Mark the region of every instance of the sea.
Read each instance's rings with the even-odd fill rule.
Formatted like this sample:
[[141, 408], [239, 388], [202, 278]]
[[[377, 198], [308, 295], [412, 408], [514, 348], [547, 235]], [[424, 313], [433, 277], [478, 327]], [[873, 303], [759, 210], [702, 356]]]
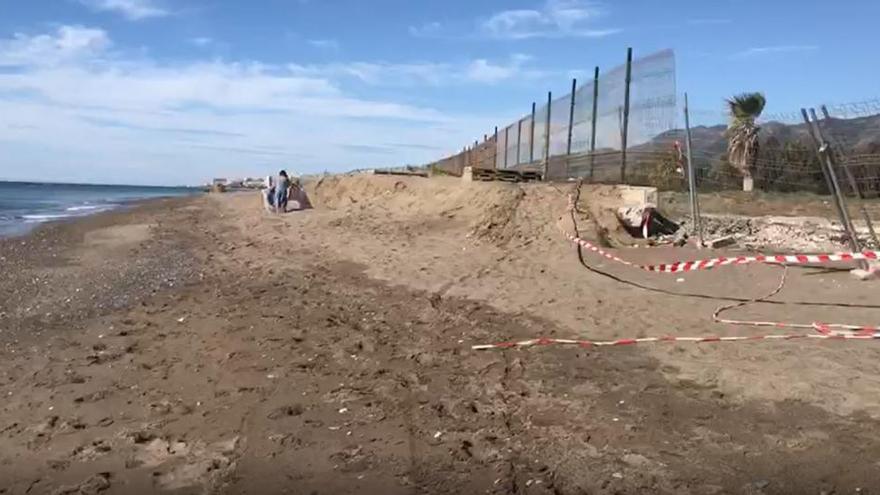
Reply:
[[42, 223], [75, 218], [126, 207], [138, 201], [147, 199], [201, 194], [201, 189], [182, 187], [162, 187], [109, 185], [15, 182], [8, 182], [0, 181], [0, 237], [6, 237], [23, 235]]

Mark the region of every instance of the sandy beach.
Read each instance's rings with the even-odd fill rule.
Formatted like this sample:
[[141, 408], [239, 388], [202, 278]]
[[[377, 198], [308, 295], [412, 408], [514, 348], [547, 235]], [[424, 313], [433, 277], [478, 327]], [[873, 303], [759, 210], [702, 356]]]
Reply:
[[[664, 294], [625, 285], [587, 270], [560, 233], [571, 185], [462, 184], [459, 180], [364, 176], [327, 178], [307, 186], [314, 209], [278, 216], [265, 213], [256, 192], [151, 201], [137, 207], [44, 227], [25, 237], [0, 240], [0, 494], [278, 493], [307, 494], [515, 493], [520, 494], [750, 493], [875, 493], [880, 484], [880, 348], [877, 343], [809, 340], [708, 344], [657, 344], [609, 348], [545, 347], [473, 352], [472, 345], [535, 337], [607, 339], [671, 335], [744, 335], [784, 331], [715, 324], [710, 314], [726, 301]], [[729, 312], [734, 318], [878, 324], [880, 299], [873, 283], [855, 281], [846, 271], [824, 268], [791, 268], [787, 284], [773, 300], [810, 302], [814, 305], [754, 305]], [[587, 256], [589, 266], [670, 292], [746, 298], [762, 297], [778, 285], [781, 268], [759, 264], [672, 276], [653, 275]], [[593, 241], [608, 236], [598, 191], [586, 191], [578, 226]], [[646, 263], [708, 256], [687, 248], [622, 249], [629, 258]], [[816, 306], [828, 302], [855, 304], [862, 307]]]

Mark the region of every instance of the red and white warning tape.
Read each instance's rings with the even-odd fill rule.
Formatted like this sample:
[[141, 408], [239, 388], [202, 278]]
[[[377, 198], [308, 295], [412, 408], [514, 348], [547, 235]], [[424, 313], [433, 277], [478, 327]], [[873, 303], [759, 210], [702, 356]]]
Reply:
[[788, 268], [783, 266], [783, 272], [778, 285], [775, 289], [763, 297], [722, 306], [716, 309], [712, 316], [713, 321], [718, 323], [741, 326], [805, 329], [813, 329], [824, 335], [839, 333], [854, 333], [860, 335], [867, 335], [880, 332], [880, 327], [855, 325], [835, 323], [820, 323], [816, 322], [808, 324], [771, 321], [740, 320], [720, 318], [721, 313], [729, 310], [763, 302], [779, 293], [784, 288], [788, 273]]
[[[787, 272], [786, 264], [826, 263], [841, 261], [866, 260], [878, 260], [878, 251], [809, 255], [764, 255], [730, 258], [721, 257], [712, 259], [656, 265], [640, 265], [621, 258], [589, 242], [572, 235], [560, 226], [561, 230], [572, 242], [614, 261], [647, 271], [661, 273], [677, 273], [735, 264], [764, 263], [782, 264], [785, 269], [777, 287], [767, 295], [761, 298], [720, 307], [712, 315], [714, 321], [725, 324], [764, 327], [802, 329], [812, 329], [816, 333], [797, 333], [738, 336], [672, 336], [629, 338], [603, 341], [576, 339], [540, 338], [491, 344], [473, 345], [472, 350], [506, 349], [553, 345], [573, 345], [583, 348], [621, 346], [649, 343], [704, 343], [812, 339], [825, 340], [855, 340], [859, 341], [880, 339], [880, 327], [839, 324], [813, 323], [809, 324], [778, 322], [723, 319], [719, 316], [724, 311], [766, 300], [781, 291], [785, 283]], [[569, 210], [576, 207], [570, 195], [569, 200]]]
[[564, 230], [562, 231], [570, 241], [613, 261], [650, 272], [670, 274], [709, 269], [722, 266], [759, 263], [798, 264], [822, 264], [863, 260], [875, 261], [880, 260], [880, 251], [864, 251], [859, 253], [847, 252], [828, 254], [767, 255], [763, 254], [750, 256], [720, 257], [709, 259], [686, 261], [678, 261], [666, 264], [648, 265], [641, 265], [619, 257], [586, 240], [577, 237]]
[[[880, 260], [880, 251], [846, 252], [827, 254], [759, 255], [730, 257], [720, 257], [709, 259], [685, 261], [654, 265], [641, 265], [622, 258], [588, 241], [575, 236], [560, 226], [563, 233], [570, 241], [613, 261], [649, 272], [670, 274], [709, 269], [722, 266], [758, 263], [789, 264], [822, 264], [863, 260], [875, 261]], [[574, 208], [573, 198], [569, 197], [569, 208]]]
[[603, 341], [597, 341], [573, 339], [540, 338], [502, 343], [472, 346], [473, 350], [505, 349], [552, 345], [572, 345], [584, 348], [633, 345], [644, 343], [704, 343], [773, 340], [814, 339], [827, 340], [863, 340], [880, 339], [880, 330], [876, 329], [870, 333], [854, 333], [829, 331], [825, 333], [781, 334], [746, 336], [716, 336], [682, 337], [671, 336], [622, 339]]

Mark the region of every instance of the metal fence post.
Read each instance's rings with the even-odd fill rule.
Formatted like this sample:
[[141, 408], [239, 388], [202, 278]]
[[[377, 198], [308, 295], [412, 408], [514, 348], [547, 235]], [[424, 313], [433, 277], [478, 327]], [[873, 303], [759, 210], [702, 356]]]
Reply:
[[522, 120], [520, 119], [517, 124], [517, 140], [516, 161], [516, 165], [519, 165], [521, 162], [521, 128]]
[[628, 48], [627, 53], [625, 84], [625, 91], [623, 113], [623, 123], [621, 139], [621, 182], [626, 183], [627, 147], [630, 102], [631, 71], [632, 69], [632, 48]]
[[503, 169], [508, 169], [508, 158], [509, 136], [509, 125], [504, 130], [504, 134], [505, 140], [503, 152]]
[[548, 91], [547, 106], [545, 126], [544, 158], [542, 178], [546, 182], [549, 169], [550, 147], [550, 130], [551, 114], [552, 92]]
[[[834, 172], [833, 163], [828, 152], [828, 146], [821, 134], [817, 123], [808, 116], [806, 109], [802, 109], [802, 114], [814, 143], [817, 147], [816, 152], [818, 158], [831, 187], [831, 192], [842, 224], [846, 233], [849, 238], [851, 248], [855, 252], [860, 251], [859, 243], [852, 224]], [[815, 111], [812, 112], [815, 120]]]
[[569, 117], [566, 154], [569, 155], [571, 154], [572, 144], [573, 130], [574, 120], [574, 115], [576, 103], [576, 93], [577, 79], [573, 77], [572, 82], [572, 86], [570, 102], [570, 113]]
[[[814, 144], [817, 149], [820, 147], [820, 142], [813, 133], [808, 114], [806, 110], [802, 108], [801, 111], [802, 117], [807, 127], [808, 133]], [[820, 168], [826, 183], [829, 192], [834, 199], [834, 189], [829, 175], [825, 167], [821, 156], [819, 156]], [[839, 215], [842, 215], [839, 209], [839, 206], [835, 199], [835, 206], [838, 210]]]
[[480, 160], [481, 151], [480, 147], [479, 140], [475, 140], [473, 147], [474, 152], [472, 154], [472, 165], [471, 163], [472, 168], [478, 168], [477, 165]]
[[688, 180], [691, 204], [691, 212], [694, 225], [694, 233], [697, 237], [700, 248], [704, 245], [698, 199], [698, 193], [696, 185], [695, 170], [692, 155], [692, 143], [691, 130], [689, 120], [689, 111], [688, 96], [685, 92], [684, 97], [685, 103], [684, 110], [686, 133], [686, 156], [688, 171]]
[[494, 150], [493, 157], [492, 168], [497, 169], [498, 167], [498, 128], [496, 125], [494, 128], [494, 144], [493, 148]]
[[572, 78], [572, 85], [570, 103], [570, 109], [568, 127], [567, 142], [565, 162], [566, 164], [566, 178], [570, 177], [570, 157], [572, 149], [572, 143], [575, 107], [576, 103], [576, 98], [577, 78]]
[[[859, 208], [866, 223], [870, 235], [875, 244], [880, 246], [880, 242], [874, 229], [872, 220], [864, 204], [864, 196], [850, 168], [848, 163], [839, 163], [840, 167], [843, 169], [853, 193], [856, 196]], [[820, 108], [826, 121], [830, 122], [831, 118], [826, 105], [822, 104]], [[840, 158], [841, 162], [844, 162], [843, 151], [838, 148], [837, 154]]]
[[600, 71], [599, 66], [595, 67], [593, 86], [593, 92], [592, 113], [591, 118], [592, 122], [591, 127], [590, 162], [590, 170], [589, 175], [591, 182], [594, 177], [595, 154], [596, 146], [597, 122], [598, 101], [599, 93], [599, 75]]
[[531, 112], [530, 137], [530, 145], [529, 162], [530, 164], [534, 162], [534, 148], [535, 126], [536, 103], [534, 102], [532, 103]]

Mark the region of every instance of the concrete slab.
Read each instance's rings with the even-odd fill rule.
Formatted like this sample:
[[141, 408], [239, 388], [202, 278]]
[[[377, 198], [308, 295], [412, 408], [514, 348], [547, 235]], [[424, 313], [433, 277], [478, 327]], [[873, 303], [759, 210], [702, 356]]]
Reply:
[[624, 185], [614, 186], [620, 191], [620, 196], [624, 206], [633, 206], [652, 205], [659, 208], [659, 196], [657, 188], [651, 187], [645, 187]]

